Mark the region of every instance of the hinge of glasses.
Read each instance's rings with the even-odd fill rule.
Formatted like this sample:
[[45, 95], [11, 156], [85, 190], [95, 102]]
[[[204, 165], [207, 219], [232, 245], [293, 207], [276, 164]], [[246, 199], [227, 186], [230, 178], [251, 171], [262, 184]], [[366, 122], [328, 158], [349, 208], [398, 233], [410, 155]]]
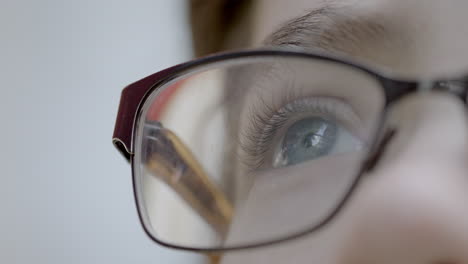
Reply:
[[123, 141], [118, 138], [113, 138], [112, 141], [113, 144], [117, 149], [124, 157], [129, 163], [130, 161], [130, 159], [133, 154], [133, 152], [132, 154], [124, 143]]

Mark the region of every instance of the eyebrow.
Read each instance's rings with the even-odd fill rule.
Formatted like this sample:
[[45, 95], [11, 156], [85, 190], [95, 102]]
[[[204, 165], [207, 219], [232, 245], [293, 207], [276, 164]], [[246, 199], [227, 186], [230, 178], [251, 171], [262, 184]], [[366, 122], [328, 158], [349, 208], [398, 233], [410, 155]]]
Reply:
[[350, 54], [362, 53], [367, 46], [384, 41], [390, 41], [395, 36], [388, 26], [374, 18], [361, 16], [351, 15], [347, 10], [351, 7], [337, 6], [329, 4], [309, 11], [304, 15], [289, 20], [268, 36], [264, 41], [265, 46], [283, 46], [296, 48], [321, 50], [329, 52], [338, 52]]

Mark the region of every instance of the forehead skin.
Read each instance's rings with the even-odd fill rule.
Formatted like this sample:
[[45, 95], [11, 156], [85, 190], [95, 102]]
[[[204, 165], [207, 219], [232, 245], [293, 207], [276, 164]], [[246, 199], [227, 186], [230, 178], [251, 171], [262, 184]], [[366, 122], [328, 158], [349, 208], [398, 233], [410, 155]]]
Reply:
[[[317, 28], [322, 28], [338, 39], [330, 47], [332, 52], [344, 53], [358, 59], [390, 69], [403, 77], [415, 78], [438, 77], [463, 73], [468, 70], [468, 31], [466, 11], [468, 7], [468, 1], [462, 0], [449, 0], [445, 1], [431, 0], [408, 1], [404, 0], [331, 0], [327, 1], [309, 0], [256, 0], [253, 6], [252, 25], [253, 29], [252, 46], [261, 46], [266, 44], [273, 33], [298, 17], [313, 13], [319, 9], [326, 10], [331, 10], [332, 17], [325, 16], [328, 20], [319, 15], [310, 15], [309, 19], [316, 20]], [[309, 37], [310, 43], [303, 48], [315, 48], [313, 44], [322, 41], [319, 34]], [[365, 26], [377, 28], [386, 34], [359, 34], [359, 32], [373, 31]], [[348, 35], [348, 40], [339, 36], [346, 26]], [[353, 36], [352, 32], [358, 32], [357, 37]]]

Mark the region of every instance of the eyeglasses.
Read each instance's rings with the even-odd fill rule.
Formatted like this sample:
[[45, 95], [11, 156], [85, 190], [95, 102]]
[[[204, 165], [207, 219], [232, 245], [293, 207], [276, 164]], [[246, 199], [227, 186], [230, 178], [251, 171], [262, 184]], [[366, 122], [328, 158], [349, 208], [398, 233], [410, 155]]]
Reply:
[[363, 65], [336, 57], [319, 54], [282, 50], [255, 50], [215, 55], [178, 65], [149, 76], [128, 86], [123, 90], [113, 138], [113, 142], [132, 166], [135, 199], [141, 223], [149, 237], [158, 243], [173, 248], [200, 251], [229, 250], [256, 247], [285, 241], [316, 231], [331, 221], [343, 207], [362, 177], [376, 165], [388, 142], [398, 131], [384, 125], [389, 107], [396, 101], [409, 93], [425, 91], [447, 91], [467, 102], [467, 79], [430, 80], [422, 82], [392, 79]]

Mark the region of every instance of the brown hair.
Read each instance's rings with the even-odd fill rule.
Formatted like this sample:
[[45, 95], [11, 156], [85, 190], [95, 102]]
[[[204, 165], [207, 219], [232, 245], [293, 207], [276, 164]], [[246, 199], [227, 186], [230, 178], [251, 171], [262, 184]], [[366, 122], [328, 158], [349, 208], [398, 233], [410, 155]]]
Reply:
[[[238, 25], [242, 25], [246, 23], [246, 17], [248, 5], [251, 1], [241, 0], [189, 0], [190, 18], [190, 24], [192, 31], [193, 44], [196, 57], [201, 56], [226, 49], [239, 48], [245, 46], [249, 38], [249, 34], [244, 26], [242, 32], [234, 32], [240, 28]], [[234, 33], [237, 38], [231, 38]]]

